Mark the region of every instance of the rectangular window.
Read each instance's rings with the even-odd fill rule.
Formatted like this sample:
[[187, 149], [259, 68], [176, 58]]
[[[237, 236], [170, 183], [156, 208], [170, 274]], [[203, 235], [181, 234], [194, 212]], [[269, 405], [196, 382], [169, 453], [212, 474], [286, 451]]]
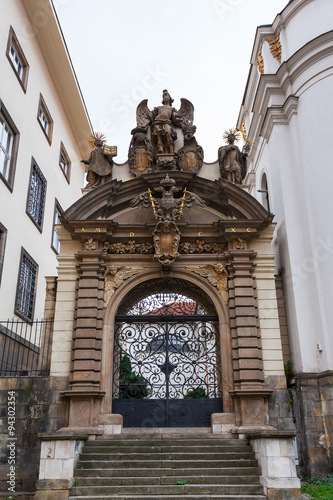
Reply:
[[3, 267], [4, 257], [5, 253], [5, 249], [7, 233], [7, 229], [0, 223], [0, 285], [1, 283], [1, 279]]
[[19, 43], [14, 31], [12, 27], [10, 27], [7, 46], [6, 54], [9, 61], [25, 93], [26, 92], [28, 75], [29, 66], [22, 49]]
[[38, 266], [28, 253], [22, 248], [21, 251], [21, 256], [16, 295], [15, 308], [15, 314], [28, 321], [32, 321], [34, 313], [36, 289], [37, 284]]
[[52, 141], [53, 121], [44, 100], [42, 95], [40, 93], [40, 99], [38, 109], [37, 119], [50, 145]]
[[60, 243], [57, 231], [55, 226], [59, 224], [61, 224], [60, 217], [63, 212], [63, 211], [59, 204], [57, 200], [55, 200], [55, 205], [53, 222], [52, 239], [51, 247], [58, 255], [60, 252]]
[[43, 220], [45, 203], [46, 193], [46, 188], [47, 182], [41, 171], [36, 163], [34, 159], [32, 159], [32, 163], [31, 170], [29, 186], [26, 211], [39, 230], [42, 231]]
[[59, 165], [68, 183], [70, 182], [70, 178], [71, 164], [69, 157], [64, 146], [62, 142], [61, 143], [60, 154], [59, 161]]
[[14, 178], [19, 137], [19, 133], [1, 100], [0, 101], [0, 177], [5, 183], [10, 190], [12, 190]]

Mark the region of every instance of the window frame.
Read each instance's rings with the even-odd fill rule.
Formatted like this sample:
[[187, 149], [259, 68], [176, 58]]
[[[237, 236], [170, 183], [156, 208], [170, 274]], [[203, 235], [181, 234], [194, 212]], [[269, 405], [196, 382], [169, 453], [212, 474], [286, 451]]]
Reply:
[[5, 226], [0, 222], [0, 284], [1, 286], [2, 270], [3, 272], [4, 261], [6, 242], [7, 236], [7, 232], [8, 232]]
[[[21, 46], [16, 35], [12, 26], [10, 26], [8, 38], [6, 51], [6, 55], [19, 82], [25, 94], [27, 90], [28, 75], [29, 71], [29, 65]], [[22, 76], [21, 78], [12, 60], [10, 53], [11, 46], [13, 46], [22, 65]]]
[[56, 225], [55, 222], [56, 211], [57, 209], [61, 216], [64, 212], [60, 204], [56, 198], [55, 199], [54, 209], [53, 218], [53, 222], [51, 238], [51, 246], [52, 250], [57, 254], [55, 255], [59, 255], [60, 252], [55, 248], [53, 244], [54, 238], [54, 232], [56, 231], [55, 226]]
[[[59, 166], [65, 177], [68, 184], [70, 184], [71, 168], [71, 162], [68, 154], [65, 147], [64, 146], [63, 142], [61, 141], [59, 157]], [[63, 155], [66, 161], [67, 165], [67, 174], [61, 165], [61, 156]]]
[[15, 176], [17, 159], [20, 134], [16, 126], [2, 100], [0, 98], [0, 113], [11, 130], [13, 134], [13, 141], [11, 151], [10, 160], [8, 180], [0, 171], [0, 178], [11, 192], [13, 191], [14, 181]]
[[[36, 300], [36, 296], [38, 279], [38, 275], [39, 267], [35, 260], [31, 256], [22, 246], [21, 248], [21, 252], [19, 268], [18, 273], [16, 293], [15, 299], [14, 314], [16, 315], [25, 321], [29, 323], [33, 322]], [[20, 296], [20, 291], [22, 268], [25, 257], [32, 263], [36, 270], [34, 278], [34, 284], [32, 305], [31, 312], [31, 318], [22, 312], [18, 308], [18, 303]]]
[[[37, 114], [37, 120], [44, 134], [50, 145], [52, 144], [53, 124], [53, 120], [43, 97], [41, 93], [40, 95]], [[47, 119], [48, 128], [46, 131], [45, 129], [42, 122], [40, 118], [40, 111], [42, 111], [46, 119]]]
[[[43, 229], [44, 217], [45, 213], [46, 199], [47, 185], [47, 181], [41, 170], [38, 165], [34, 158], [32, 156], [30, 172], [28, 189], [26, 207], [26, 213], [37, 228], [42, 234]], [[42, 219], [41, 224], [38, 224], [38, 221], [35, 220], [33, 216], [29, 211], [29, 204], [31, 188], [31, 184], [34, 167], [36, 167], [38, 170], [44, 182], [44, 197], [42, 211]]]

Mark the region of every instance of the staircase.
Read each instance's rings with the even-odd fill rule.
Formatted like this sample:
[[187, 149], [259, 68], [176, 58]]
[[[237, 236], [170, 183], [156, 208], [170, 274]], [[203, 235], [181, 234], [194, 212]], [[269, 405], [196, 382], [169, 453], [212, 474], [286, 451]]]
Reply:
[[129, 500], [177, 500], [184, 497], [188, 500], [210, 499], [223, 500], [266, 500], [259, 478], [260, 471], [252, 449], [246, 441], [234, 439], [225, 439], [212, 434], [196, 435], [144, 434], [138, 429], [136, 434], [127, 434], [86, 442], [77, 467], [75, 477], [75, 486], [71, 489], [70, 500], [102, 500], [106, 499]]

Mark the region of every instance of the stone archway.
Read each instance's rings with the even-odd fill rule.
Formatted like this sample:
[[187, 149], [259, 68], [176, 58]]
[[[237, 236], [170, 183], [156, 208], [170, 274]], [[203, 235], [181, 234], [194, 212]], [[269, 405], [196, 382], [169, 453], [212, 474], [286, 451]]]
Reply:
[[[179, 269], [173, 275], [173, 280], [179, 282], [184, 283], [186, 287], [199, 292], [210, 305], [216, 321], [216, 330], [218, 333], [217, 343], [219, 351], [218, 355], [220, 367], [221, 380], [219, 382], [219, 393], [222, 401], [223, 397], [223, 411], [230, 412], [233, 410], [233, 402], [229, 392], [233, 387], [231, 346], [231, 342], [229, 326], [229, 317], [227, 309], [221, 297], [212, 286], [200, 277], [190, 272]], [[161, 273], [157, 270], [144, 274], [140, 273], [131, 278], [116, 291], [105, 311], [103, 333], [103, 353], [101, 387], [105, 394], [102, 404], [102, 412], [108, 414], [111, 408], [112, 413], [117, 413], [117, 410], [113, 408], [113, 404], [111, 396], [114, 390], [113, 386], [114, 374], [113, 368], [114, 362], [114, 354], [116, 330], [115, 323], [119, 312], [124, 312], [122, 306], [133, 291], [145, 288], [145, 283], [154, 281], [161, 280]], [[221, 405], [210, 411], [210, 413], [222, 410]]]
[[200, 289], [185, 281], [176, 280], [172, 278], [162, 278], [148, 281], [135, 288], [126, 296], [117, 312], [115, 327], [113, 366], [113, 412], [124, 415], [124, 427], [197, 427], [210, 425], [210, 414], [222, 411], [222, 384], [221, 349], [219, 340], [218, 317], [213, 305]]

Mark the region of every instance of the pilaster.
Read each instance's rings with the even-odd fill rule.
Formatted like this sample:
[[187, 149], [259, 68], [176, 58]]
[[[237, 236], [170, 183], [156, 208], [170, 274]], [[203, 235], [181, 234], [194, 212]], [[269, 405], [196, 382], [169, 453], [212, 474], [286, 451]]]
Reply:
[[86, 427], [98, 425], [99, 399], [105, 394], [101, 390], [101, 373], [102, 337], [104, 302], [104, 281], [105, 267], [102, 257], [102, 251], [81, 251], [75, 256], [78, 262], [77, 269], [79, 277], [76, 288], [76, 300], [74, 328], [71, 359], [71, 369], [69, 390], [62, 394], [70, 399], [69, 422], [69, 427]]
[[251, 250], [242, 249], [240, 250], [230, 250], [228, 255], [229, 259], [227, 266], [229, 274], [229, 298], [230, 326], [232, 338], [232, 347], [234, 378], [234, 390], [229, 393], [235, 397], [236, 415], [236, 423], [240, 426], [267, 426], [268, 418], [267, 398], [273, 391], [265, 387], [262, 356], [262, 350], [259, 326], [257, 302], [256, 284], [253, 276], [255, 264], [256, 253]]

